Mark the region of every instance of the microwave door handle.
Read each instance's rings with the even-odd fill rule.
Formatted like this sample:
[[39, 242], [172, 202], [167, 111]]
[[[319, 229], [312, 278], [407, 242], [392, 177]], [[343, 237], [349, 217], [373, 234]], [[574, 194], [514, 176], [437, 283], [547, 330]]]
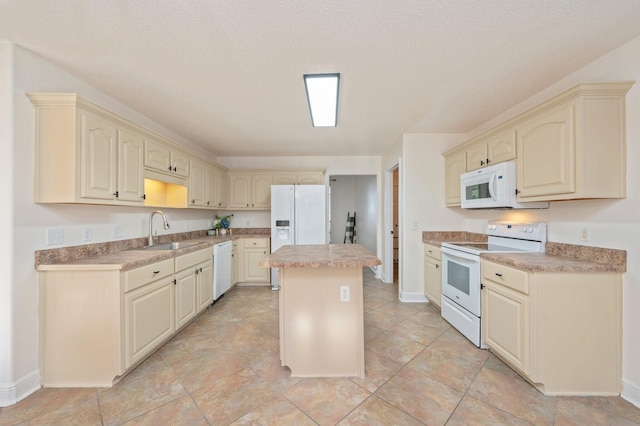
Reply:
[[489, 185], [488, 184], [489, 193], [492, 199], [492, 200], [496, 201], [497, 199], [497, 194], [496, 196], [497, 188], [496, 189], [497, 181], [497, 174], [493, 173], [490, 178]]

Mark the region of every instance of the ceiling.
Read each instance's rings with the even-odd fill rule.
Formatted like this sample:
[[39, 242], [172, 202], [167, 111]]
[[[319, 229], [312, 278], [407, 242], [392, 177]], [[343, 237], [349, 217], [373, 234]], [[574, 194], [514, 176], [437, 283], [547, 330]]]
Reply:
[[[281, 0], [183, 0], [0, 0], [0, 36], [36, 53], [217, 156], [381, 155], [406, 132], [465, 133], [634, 37], [640, 35], [640, 1], [636, 0], [325, 0], [321, 1]], [[302, 74], [338, 71], [341, 75], [337, 128], [312, 128], [306, 100]]]

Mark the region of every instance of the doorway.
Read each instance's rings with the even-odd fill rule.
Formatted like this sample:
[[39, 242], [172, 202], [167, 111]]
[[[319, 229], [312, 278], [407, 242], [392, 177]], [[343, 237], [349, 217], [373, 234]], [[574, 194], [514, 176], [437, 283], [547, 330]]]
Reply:
[[402, 200], [402, 186], [401, 159], [395, 165], [385, 171], [384, 180], [384, 209], [385, 213], [383, 219], [384, 238], [383, 240], [384, 248], [383, 271], [383, 281], [387, 283], [395, 283], [400, 291], [402, 284]]
[[353, 242], [361, 245], [373, 254], [377, 253], [377, 179], [375, 175], [333, 175], [329, 177], [330, 187], [330, 204], [329, 213], [330, 217], [329, 228], [329, 240], [331, 244], [345, 244], [345, 234], [347, 222], [347, 215], [351, 216], [355, 215], [355, 225]]

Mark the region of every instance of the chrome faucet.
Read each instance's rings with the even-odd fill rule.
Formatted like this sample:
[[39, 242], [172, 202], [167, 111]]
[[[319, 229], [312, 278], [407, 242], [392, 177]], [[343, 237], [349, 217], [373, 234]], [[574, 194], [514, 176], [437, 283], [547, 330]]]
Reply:
[[163, 220], [163, 225], [165, 230], [170, 228], [169, 224], [165, 215], [162, 211], [157, 210], [150, 213], [149, 220], [149, 227], [148, 246], [152, 246], [154, 244], [152, 231], [153, 223], [153, 218], [155, 214], [159, 214], [162, 216]]

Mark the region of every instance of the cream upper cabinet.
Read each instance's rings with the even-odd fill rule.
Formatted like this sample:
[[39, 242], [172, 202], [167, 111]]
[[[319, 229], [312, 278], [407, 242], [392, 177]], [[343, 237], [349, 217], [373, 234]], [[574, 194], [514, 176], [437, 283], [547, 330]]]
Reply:
[[205, 183], [206, 175], [206, 167], [204, 163], [192, 159], [190, 165], [190, 174], [188, 187], [189, 195], [189, 206], [195, 206], [202, 207], [206, 205], [206, 196], [205, 191], [206, 181]]
[[584, 83], [552, 99], [534, 110], [534, 114], [521, 122], [517, 127], [517, 184], [519, 201], [547, 201], [592, 198], [624, 198], [626, 194], [626, 150], [625, 95], [632, 84], [627, 82], [617, 83]]
[[466, 171], [466, 152], [464, 150], [451, 153], [445, 157], [445, 201], [447, 206], [460, 206], [461, 202], [461, 198], [460, 175]]
[[229, 208], [243, 209], [266, 210], [270, 210], [270, 199], [272, 175], [265, 173], [245, 174], [229, 173]]
[[429, 244], [424, 244], [424, 293], [426, 298], [437, 307], [441, 307], [441, 283], [442, 279], [441, 274], [441, 252], [440, 248]]
[[111, 200], [115, 199], [116, 187], [116, 176], [117, 130], [115, 124], [108, 120], [82, 110], [80, 114], [81, 132], [81, 161], [80, 165], [81, 171], [81, 197]]
[[117, 198], [121, 200], [141, 203], [145, 200], [144, 187], [144, 145], [143, 138], [139, 135], [127, 130], [118, 130], [118, 159]]
[[212, 165], [208, 165], [205, 169], [204, 189], [205, 199], [205, 206], [215, 208], [226, 208], [228, 204], [228, 183], [226, 171]]
[[35, 107], [35, 150], [34, 201], [40, 203], [69, 203], [131, 205], [139, 205], [144, 202], [141, 138], [132, 128], [128, 122], [120, 120], [110, 112], [73, 94], [63, 93], [31, 93], [27, 95]]
[[145, 152], [144, 163], [145, 167], [161, 172], [182, 177], [189, 177], [190, 157], [183, 151], [167, 143], [148, 138], [150, 139], [145, 139]]
[[322, 184], [324, 171], [322, 170], [315, 171], [307, 171], [305, 172], [301, 171], [273, 172], [273, 185], [292, 185], [294, 184], [299, 185]]
[[506, 131], [502, 131], [494, 134], [482, 136], [479, 140], [470, 144], [466, 149], [466, 167], [467, 171], [471, 171], [502, 162], [515, 159], [516, 157], [516, 132], [513, 128]]
[[482, 334], [484, 342], [490, 350], [521, 374], [545, 395], [574, 394], [607, 395], [618, 395], [621, 388], [621, 274], [612, 272], [528, 272], [482, 259], [481, 265], [482, 285]]

